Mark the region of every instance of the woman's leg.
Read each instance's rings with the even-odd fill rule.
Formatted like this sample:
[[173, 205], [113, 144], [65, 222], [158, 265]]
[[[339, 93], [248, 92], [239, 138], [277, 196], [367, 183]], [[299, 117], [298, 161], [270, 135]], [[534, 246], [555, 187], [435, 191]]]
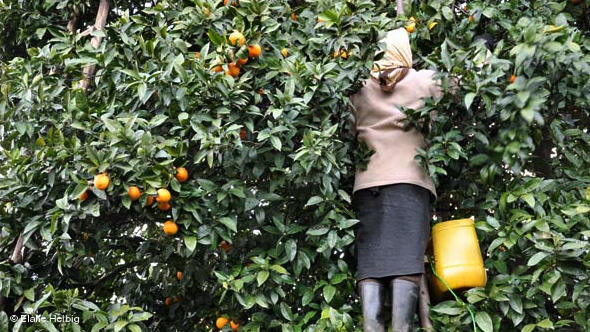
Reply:
[[384, 300], [386, 283], [381, 280], [372, 278], [366, 278], [358, 281], [358, 291], [361, 299], [363, 318], [363, 332], [385, 332], [384, 309]]
[[392, 301], [392, 332], [409, 332], [413, 331], [413, 321], [416, 310], [416, 305], [418, 301], [419, 287], [421, 276], [421, 274], [412, 274], [414, 275], [395, 276], [390, 282]]

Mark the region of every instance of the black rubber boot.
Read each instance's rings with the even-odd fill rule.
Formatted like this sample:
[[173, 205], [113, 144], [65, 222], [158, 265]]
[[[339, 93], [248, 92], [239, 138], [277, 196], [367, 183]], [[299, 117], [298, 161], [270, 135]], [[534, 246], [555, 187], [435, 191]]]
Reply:
[[409, 332], [413, 331], [413, 320], [416, 310], [416, 306], [418, 298], [419, 287], [416, 283], [406, 280], [396, 278], [391, 281], [392, 307], [392, 332]]
[[363, 317], [363, 332], [385, 332], [385, 325], [383, 313], [385, 290], [385, 283], [375, 279], [367, 278], [358, 282], [358, 291], [361, 298]]

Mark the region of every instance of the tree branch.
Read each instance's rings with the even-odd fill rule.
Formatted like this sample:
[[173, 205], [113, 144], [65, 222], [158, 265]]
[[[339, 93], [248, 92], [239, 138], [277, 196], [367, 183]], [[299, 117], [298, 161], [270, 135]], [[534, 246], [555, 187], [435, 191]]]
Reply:
[[23, 235], [21, 234], [18, 239], [13, 252], [11, 259], [14, 264], [18, 264], [22, 263], [23, 257]]
[[[109, 0], [100, 0], [100, 2], [95, 22], [91, 29], [90, 33], [94, 30], [102, 31], [105, 27], [109, 10]], [[85, 92], [90, 84], [90, 79], [94, 74], [96, 67], [95, 65], [89, 65], [91, 66], [86, 66], [83, 70], [84, 79], [80, 81], [80, 86]], [[100, 46], [103, 37], [97, 36], [92, 37], [91, 44], [95, 50]]]
[[397, 16], [399, 16], [404, 15], [403, 0], [396, 0], [397, 4], [396, 3], [396, 8]]
[[74, 6], [73, 11], [67, 24], [67, 28], [69, 32], [74, 33], [75, 33], [77, 23], [79, 16], [79, 10], [77, 6]]
[[112, 271], [104, 275], [100, 278], [96, 280], [87, 282], [77, 283], [73, 283], [69, 286], [78, 287], [90, 287], [95, 288], [107, 280], [113, 277], [122, 271], [127, 269], [138, 265], [144, 261], [133, 261], [127, 263], [116, 266]]
[[[21, 264], [23, 259], [23, 249], [24, 245], [23, 241], [23, 234], [21, 234], [17, 240], [16, 244], [14, 249], [10, 260], [15, 264]], [[0, 294], [0, 311], [4, 311], [5, 303], [6, 301], [4, 296]]]

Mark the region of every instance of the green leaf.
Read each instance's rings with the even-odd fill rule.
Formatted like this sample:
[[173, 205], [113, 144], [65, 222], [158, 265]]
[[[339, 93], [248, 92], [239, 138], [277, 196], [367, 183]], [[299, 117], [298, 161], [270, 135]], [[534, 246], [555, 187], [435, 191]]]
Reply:
[[158, 114], [152, 118], [149, 123], [149, 127], [152, 128], [154, 128], [164, 123], [168, 118], [166, 115], [160, 114]]
[[323, 198], [318, 196], [314, 196], [310, 198], [305, 205], [306, 206], [311, 206], [319, 203], [323, 201]]
[[293, 320], [293, 315], [291, 309], [285, 302], [281, 302], [280, 307], [280, 309], [281, 313], [286, 320], [291, 321]]
[[86, 182], [82, 182], [84, 183], [78, 183], [77, 185], [72, 192], [70, 196], [71, 199], [78, 199], [88, 188], [88, 183]]
[[525, 326], [521, 329], [521, 332], [530, 332], [534, 331], [534, 330], [536, 326], [536, 324], [529, 324]]
[[276, 150], [281, 151], [282, 145], [282, 144], [279, 138], [275, 136], [271, 136], [270, 139], [270, 141], [272, 145]]
[[262, 270], [257, 273], [257, 279], [258, 287], [260, 287], [268, 278], [270, 274], [269, 271], [265, 270]]
[[442, 13], [444, 18], [449, 21], [452, 21], [454, 17], [452, 12], [450, 8], [446, 6], [442, 7]]
[[126, 325], [127, 327], [128, 322], [125, 320], [119, 320], [115, 322], [114, 327], [114, 331], [116, 332], [121, 331]]
[[332, 299], [336, 292], [336, 288], [334, 286], [330, 285], [327, 285], [323, 287], [323, 296], [327, 303], [330, 303]]
[[319, 236], [328, 233], [329, 229], [327, 226], [322, 225], [320, 226], [316, 226], [312, 228], [311, 228], [305, 233], [312, 236]]
[[289, 261], [293, 261], [295, 259], [297, 252], [297, 244], [295, 240], [294, 239], [290, 239], [286, 241], [285, 246], [285, 250]]
[[466, 311], [462, 308], [458, 307], [457, 303], [453, 301], [447, 301], [442, 303], [441, 303], [433, 307], [431, 310], [435, 311], [435, 312], [447, 315], [458, 315]]
[[465, 103], [466, 109], [469, 109], [476, 95], [475, 93], [471, 92], [465, 95], [464, 101]]
[[235, 232], [237, 232], [237, 222], [235, 219], [228, 217], [223, 217], [219, 219], [219, 221], [231, 230]]
[[537, 323], [537, 325], [538, 327], [547, 328], [553, 329], [554, 327], [552, 321], [548, 318]]
[[333, 10], [325, 10], [327, 11], [322, 12], [318, 17], [322, 19], [327, 22], [337, 22], [338, 20], [338, 14]]
[[127, 326], [127, 329], [131, 330], [129, 331], [132, 332], [142, 332], [142, 330], [138, 325], [134, 324], [131, 324]]
[[534, 112], [532, 108], [527, 106], [527, 107], [521, 109], [520, 112], [521, 116], [528, 122], [531, 123], [534, 117]]
[[288, 272], [283, 266], [274, 264], [276, 265], [271, 265], [271, 269], [281, 274], [288, 274]]
[[545, 258], [549, 256], [549, 254], [544, 252], [538, 252], [529, 259], [527, 263], [527, 266], [534, 266], [536, 265]]
[[493, 325], [492, 320], [488, 313], [486, 312], [478, 312], [475, 316], [476, 322], [479, 327], [484, 331], [482, 332], [493, 332]]
[[187, 248], [190, 252], [193, 252], [196, 247], [197, 243], [197, 238], [194, 236], [184, 236], [184, 242]]
[[520, 197], [532, 208], [534, 208], [535, 204], [535, 199], [533, 194], [532, 193], [528, 193]]
[[209, 30], [208, 34], [209, 38], [213, 44], [218, 46], [219, 45], [223, 44], [225, 41], [224, 37], [223, 37], [213, 30]]

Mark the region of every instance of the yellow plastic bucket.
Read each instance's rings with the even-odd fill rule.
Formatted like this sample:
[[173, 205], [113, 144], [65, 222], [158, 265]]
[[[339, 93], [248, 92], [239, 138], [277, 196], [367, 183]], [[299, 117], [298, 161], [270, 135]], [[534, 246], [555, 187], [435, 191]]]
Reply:
[[[458, 290], [476, 287], [485, 287], [487, 278], [473, 220], [469, 219], [458, 219], [439, 223], [433, 226], [432, 231], [432, 248], [434, 259], [434, 264], [435, 270], [440, 277], [444, 279], [451, 289]], [[435, 298], [441, 298], [448, 289], [436, 276], [431, 275], [431, 289]]]

